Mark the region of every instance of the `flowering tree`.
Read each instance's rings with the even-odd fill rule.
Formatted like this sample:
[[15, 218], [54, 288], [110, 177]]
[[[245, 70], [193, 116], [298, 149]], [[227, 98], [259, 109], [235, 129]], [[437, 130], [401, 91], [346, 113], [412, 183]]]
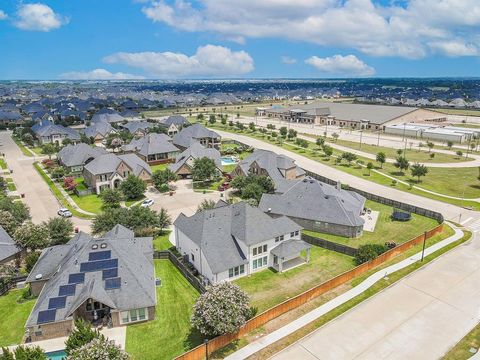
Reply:
[[198, 330], [203, 334], [210, 337], [234, 332], [244, 325], [253, 313], [249, 307], [249, 297], [240, 287], [230, 282], [222, 282], [207, 288], [207, 291], [198, 298], [194, 306], [191, 322], [192, 326]]
[[78, 185], [78, 184], [73, 177], [65, 177], [64, 180], [64, 188], [68, 191], [73, 191]]
[[92, 340], [92, 341], [81, 347], [72, 351], [67, 358], [69, 360], [89, 360], [93, 359], [112, 360], [126, 360], [130, 359], [129, 355], [114, 344], [114, 342], [107, 339], [103, 337], [99, 337]]

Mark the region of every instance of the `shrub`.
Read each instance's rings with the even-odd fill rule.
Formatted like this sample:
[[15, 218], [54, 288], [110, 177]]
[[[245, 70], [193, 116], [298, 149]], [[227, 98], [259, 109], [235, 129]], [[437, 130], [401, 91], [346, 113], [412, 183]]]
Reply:
[[47, 360], [47, 357], [43, 349], [37, 346], [30, 346], [32, 347], [24, 346], [18, 346], [13, 352], [6, 348], [2, 348], [2, 353], [0, 356], [0, 360]]
[[355, 256], [355, 261], [356, 265], [359, 265], [365, 262], [366, 262], [370, 261], [374, 259], [379, 255], [385, 252], [387, 249], [385, 245], [377, 244], [367, 244], [359, 247], [357, 252]]
[[74, 351], [78, 349], [91, 342], [93, 339], [102, 337], [104, 336], [97, 331], [99, 330], [92, 329], [90, 325], [83, 320], [80, 318], [75, 321], [75, 328], [65, 342], [65, 351], [68, 356]]
[[110, 360], [127, 360], [131, 358], [127, 353], [120, 349], [120, 347], [116, 346], [114, 342], [102, 337], [99, 338], [94, 338], [91, 342], [71, 351], [68, 357], [69, 360], [91, 360], [95, 359]]
[[36, 263], [40, 255], [40, 253], [38, 252], [31, 252], [27, 254], [25, 258], [25, 268], [28, 273], [30, 273], [30, 272]]

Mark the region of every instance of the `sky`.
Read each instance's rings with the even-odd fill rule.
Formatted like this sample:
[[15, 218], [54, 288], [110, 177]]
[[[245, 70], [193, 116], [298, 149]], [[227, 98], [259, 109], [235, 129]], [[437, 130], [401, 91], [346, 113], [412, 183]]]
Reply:
[[349, 77], [480, 77], [480, 1], [476, 0], [107, 0], [41, 0], [34, 2], [23, 0], [0, 0], [0, 79], [7, 80], [77, 80], [236, 78], [326, 78]]

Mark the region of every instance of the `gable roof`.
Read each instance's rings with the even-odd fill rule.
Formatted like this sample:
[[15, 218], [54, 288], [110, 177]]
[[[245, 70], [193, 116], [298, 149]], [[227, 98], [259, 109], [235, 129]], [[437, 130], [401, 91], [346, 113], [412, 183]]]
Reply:
[[111, 125], [107, 122], [94, 122], [89, 126], [84, 129], [83, 128], [83, 132], [86, 136], [91, 137], [97, 137], [95, 136], [100, 135], [103, 137], [107, 136], [110, 133], [115, 131]]
[[73, 140], [80, 140], [80, 135], [76, 130], [56, 124], [51, 124], [51, 123], [34, 129], [32, 126], [32, 129], [38, 137], [48, 137], [59, 134]]
[[60, 150], [57, 156], [60, 162], [66, 166], [70, 167], [84, 165], [86, 161], [90, 158], [95, 158], [101, 155], [109, 153], [105, 149], [97, 147], [92, 147], [84, 143], [80, 143], [75, 145], [68, 145]]
[[178, 171], [190, 158], [195, 159], [206, 157], [214, 160], [215, 164], [218, 169], [222, 170], [221, 160], [221, 156], [220, 152], [216, 149], [212, 148], [206, 148], [198, 142], [194, 142], [193, 144], [177, 156], [175, 163], [169, 165], [169, 169], [173, 172]]
[[94, 175], [114, 173], [122, 161], [126, 163], [128, 167], [132, 169], [134, 175], [138, 176], [142, 170], [144, 170], [151, 175], [152, 173], [150, 166], [144, 161], [135, 154], [129, 154], [117, 155], [110, 153], [106, 153], [108, 154], [101, 155], [97, 157], [86, 165], [85, 165], [84, 169]]
[[131, 134], [135, 133], [139, 130], [144, 131], [155, 126], [155, 124], [144, 121], [131, 121], [123, 125], [121, 125], [121, 127], [127, 129]]
[[258, 207], [263, 211], [297, 218], [351, 226], [360, 226], [364, 224], [364, 220], [360, 216], [365, 204], [365, 198], [357, 193], [337, 188], [329, 184], [323, 183], [311, 178], [306, 178], [302, 180], [290, 181], [291, 187], [282, 194], [263, 194]]
[[162, 119], [158, 122], [166, 126], [169, 126], [173, 124], [178, 126], [182, 126], [186, 124], [189, 124], [188, 120], [184, 117], [180, 115], [173, 115], [166, 118]]
[[0, 262], [20, 252], [21, 248], [17, 247], [17, 246], [13, 240], [3, 228], [4, 227], [0, 226]]
[[[27, 280], [29, 282], [35, 281], [35, 277], [40, 274], [47, 280], [27, 321], [27, 326], [33, 326], [39, 323], [39, 313], [49, 309], [51, 299], [62, 297], [60, 287], [70, 284], [75, 288], [74, 295], [66, 296], [64, 305], [54, 311], [53, 320], [45, 322], [62, 321], [68, 319], [76, 309], [89, 298], [100, 301], [114, 309], [123, 310], [154, 306], [156, 301], [152, 238], [135, 238], [131, 232], [122, 230], [111, 236], [99, 238], [94, 238], [84, 233], [79, 233], [66, 244], [61, 246], [65, 251], [62, 257], [44, 255], [51, 253], [51, 248], [45, 249], [30, 274]], [[110, 289], [106, 288], [106, 281], [102, 269], [94, 270], [92, 266], [94, 259], [103, 259], [99, 261], [108, 261], [112, 269], [116, 268], [121, 288]], [[73, 274], [83, 274], [84, 280], [73, 284], [69, 276]], [[56, 269], [53, 273], [46, 279], [43, 269]], [[94, 265], [97, 265], [99, 260]]]
[[127, 145], [125, 145], [121, 148], [125, 151], [132, 151], [136, 152], [141, 155], [146, 156], [154, 154], [170, 153], [179, 151], [180, 150], [171, 143], [171, 138], [164, 134], [152, 133], [138, 139], [134, 139]]
[[217, 203], [213, 209], [203, 210], [189, 217], [182, 214], [174, 221], [175, 227], [201, 248], [204, 255], [213, 273], [217, 273], [225, 271], [232, 267], [249, 262], [238, 243], [242, 243], [246, 246], [254, 245], [287, 233], [300, 230], [300, 226], [286, 217], [272, 218], [255, 207], [250, 206], [245, 202], [240, 202], [232, 205]]
[[111, 123], [122, 122], [126, 120], [125, 118], [117, 113], [98, 113], [94, 115], [93, 116], [91, 120], [93, 122], [106, 122]]
[[203, 138], [209, 138], [218, 139], [221, 137], [217, 133], [208, 129], [202, 125], [198, 123], [189, 126], [184, 128], [178, 133], [174, 135], [173, 140], [173, 144], [184, 147], [185, 148], [189, 147], [192, 143], [197, 142]]

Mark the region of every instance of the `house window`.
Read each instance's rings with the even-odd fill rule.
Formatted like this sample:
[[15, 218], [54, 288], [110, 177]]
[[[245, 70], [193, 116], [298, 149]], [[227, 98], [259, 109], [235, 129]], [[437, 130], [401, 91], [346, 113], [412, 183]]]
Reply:
[[252, 266], [254, 270], [262, 267], [267, 266], [268, 262], [268, 256], [266, 256], [253, 260]]
[[245, 265], [242, 264], [242, 265], [234, 267], [229, 269], [229, 278], [237, 277], [238, 276], [245, 273]]
[[282, 236], [275, 237], [275, 242], [283, 241], [284, 239], [284, 235], [280, 235]]
[[191, 253], [191, 261], [194, 262], [195, 258], [194, 259], [194, 255], [195, 254]]
[[253, 256], [256, 256], [267, 252], [267, 246], [265, 243], [265, 245], [254, 248], [253, 249]]
[[294, 237], [295, 236], [295, 232], [291, 232], [290, 235], [290, 237]]
[[148, 320], [148, 313], [145, 308], [141, 308], [139, 309], [134, 309], [127, 311], [122, 311], [120, 314], [120, 318], [121, 324], [123, 324], [141, 321], [146, 320]]
[[295, 236], [298, 236], [299, 234], [299, 230], [295, 231]]

